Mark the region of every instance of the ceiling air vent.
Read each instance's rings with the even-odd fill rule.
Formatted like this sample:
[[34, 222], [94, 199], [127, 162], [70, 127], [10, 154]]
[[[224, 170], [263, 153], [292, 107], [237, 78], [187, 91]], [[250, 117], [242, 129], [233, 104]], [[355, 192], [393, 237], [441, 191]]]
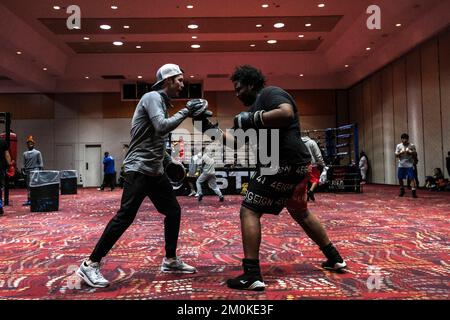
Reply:
[[227, 78], [230, 76], [227, 74], [207, 74], [207, 78]]
[[122, 80], [126, 79], [125, 76], [121, 75], [102, 75], [102, 78], [108, 80]]

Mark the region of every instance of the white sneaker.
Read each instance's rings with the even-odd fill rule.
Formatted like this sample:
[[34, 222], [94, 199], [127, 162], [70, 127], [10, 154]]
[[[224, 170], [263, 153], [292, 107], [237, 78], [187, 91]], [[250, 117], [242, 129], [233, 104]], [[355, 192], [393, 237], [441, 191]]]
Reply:
[[101, 288], [106, 287], [109, 285], [109, 281], [104, 278], [100, 271], [100, 264], [96, 262], [93, 262], [89, 265], [86, 264], [86, 260], [81, 263], [81, 264], [79, 268], [76, 273], [79, 276], [90, 286], [93, 287], [99, 287]]
[[187, 196], [191, 197], [195, 195], [197, 194], [195, 193], [197, 192], [193, 191]]
[[165, 273], [194, 273], [197, 271], [196, 268], [185, 263], [179, 258], [178, 257], [174, 259], [173, 258], [169, 259], [165, 257], [164, 258], [161, 267], [161, 271]]
[[197, 194], [196, 192], [195, 197], [198, 198], [199, 196], [198, 192]]

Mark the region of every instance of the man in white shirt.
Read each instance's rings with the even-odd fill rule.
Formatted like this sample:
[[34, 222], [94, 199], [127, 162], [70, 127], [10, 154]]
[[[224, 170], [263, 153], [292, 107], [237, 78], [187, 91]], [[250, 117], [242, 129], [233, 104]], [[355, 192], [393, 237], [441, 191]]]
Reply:
[[398, 176], [400, 187], [400, 192], [399, 196], [403, 197], [405, 193], [404, 183], [403, 179], [410, 178], [411, 181], [412, 193], [413, 198], [417, 198], [416, 189], [417, 186], [416, 183], [413, 169], [414, 165], [414, 160], [417, 155], [416, 148], [413, 144], [409, 142], [409, 135], [405, 133], [401, 135], [402, 143], [398, 144], [396, 148], [395, 154], [398, 159]]
[[308, 136], [304, 136], [301, 138], [311, 155], [312, 170], [310, 174], [310, 178], [311, 186], [307, 193], [307, 200], [315, 201], [314, 191], [317, 187], [319, 183], [320, 179], [320, 175], [323, 167], [324, 167], [324, 163], [322, 155], [319, 147], [317, 143], [312, 139]]
[[198, 201], [202, 201], [203, 198], [202, 183], [207, 182], [209, 186], [219, 198], [220, 202], [224, 202], [224, 198], [216, 182], [215, 169], [215, 162], [212, 155], [209, 151], [205, 151], [202, 157], [202, 172], [197, 180], [196, 185], [197, 187]]

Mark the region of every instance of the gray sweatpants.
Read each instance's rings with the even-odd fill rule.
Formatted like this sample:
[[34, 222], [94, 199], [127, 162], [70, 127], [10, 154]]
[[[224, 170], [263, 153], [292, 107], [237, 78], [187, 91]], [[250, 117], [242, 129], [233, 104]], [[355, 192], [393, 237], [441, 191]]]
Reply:
[[215, 174], [210, 174], [202, 173], [196, 181], [197, 191], [198, 195], [203, 194], [201, 184], [207, 181], [208, 182], [208, 186], [214, 191], [214, 193], [220, 197], [222, 196], [222, 194], [216, 182], [216, 178]]

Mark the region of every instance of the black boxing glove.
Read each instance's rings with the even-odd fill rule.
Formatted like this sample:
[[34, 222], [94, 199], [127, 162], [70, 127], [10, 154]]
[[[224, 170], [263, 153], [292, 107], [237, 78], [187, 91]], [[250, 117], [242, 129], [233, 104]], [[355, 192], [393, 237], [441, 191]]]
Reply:
[[262, 116], [264, 112], [264, 110], [259, 110], [261, 111], [251, 112], [242, 112], [234, 117], [234, 129], [241, 129], [246, 130], [252, 128], [258, 129], [259, 128], [263, 128], [264, 126], [263, 119], [262, 121]]
[[207, 100], [203, 99], [192, 99], [194, 100], [189, 100], [186, 105], [186, 107], [189, 111], [189, 116], [193, 118], [199, 118], [206, 112], [208, 108], [208, 104]]

